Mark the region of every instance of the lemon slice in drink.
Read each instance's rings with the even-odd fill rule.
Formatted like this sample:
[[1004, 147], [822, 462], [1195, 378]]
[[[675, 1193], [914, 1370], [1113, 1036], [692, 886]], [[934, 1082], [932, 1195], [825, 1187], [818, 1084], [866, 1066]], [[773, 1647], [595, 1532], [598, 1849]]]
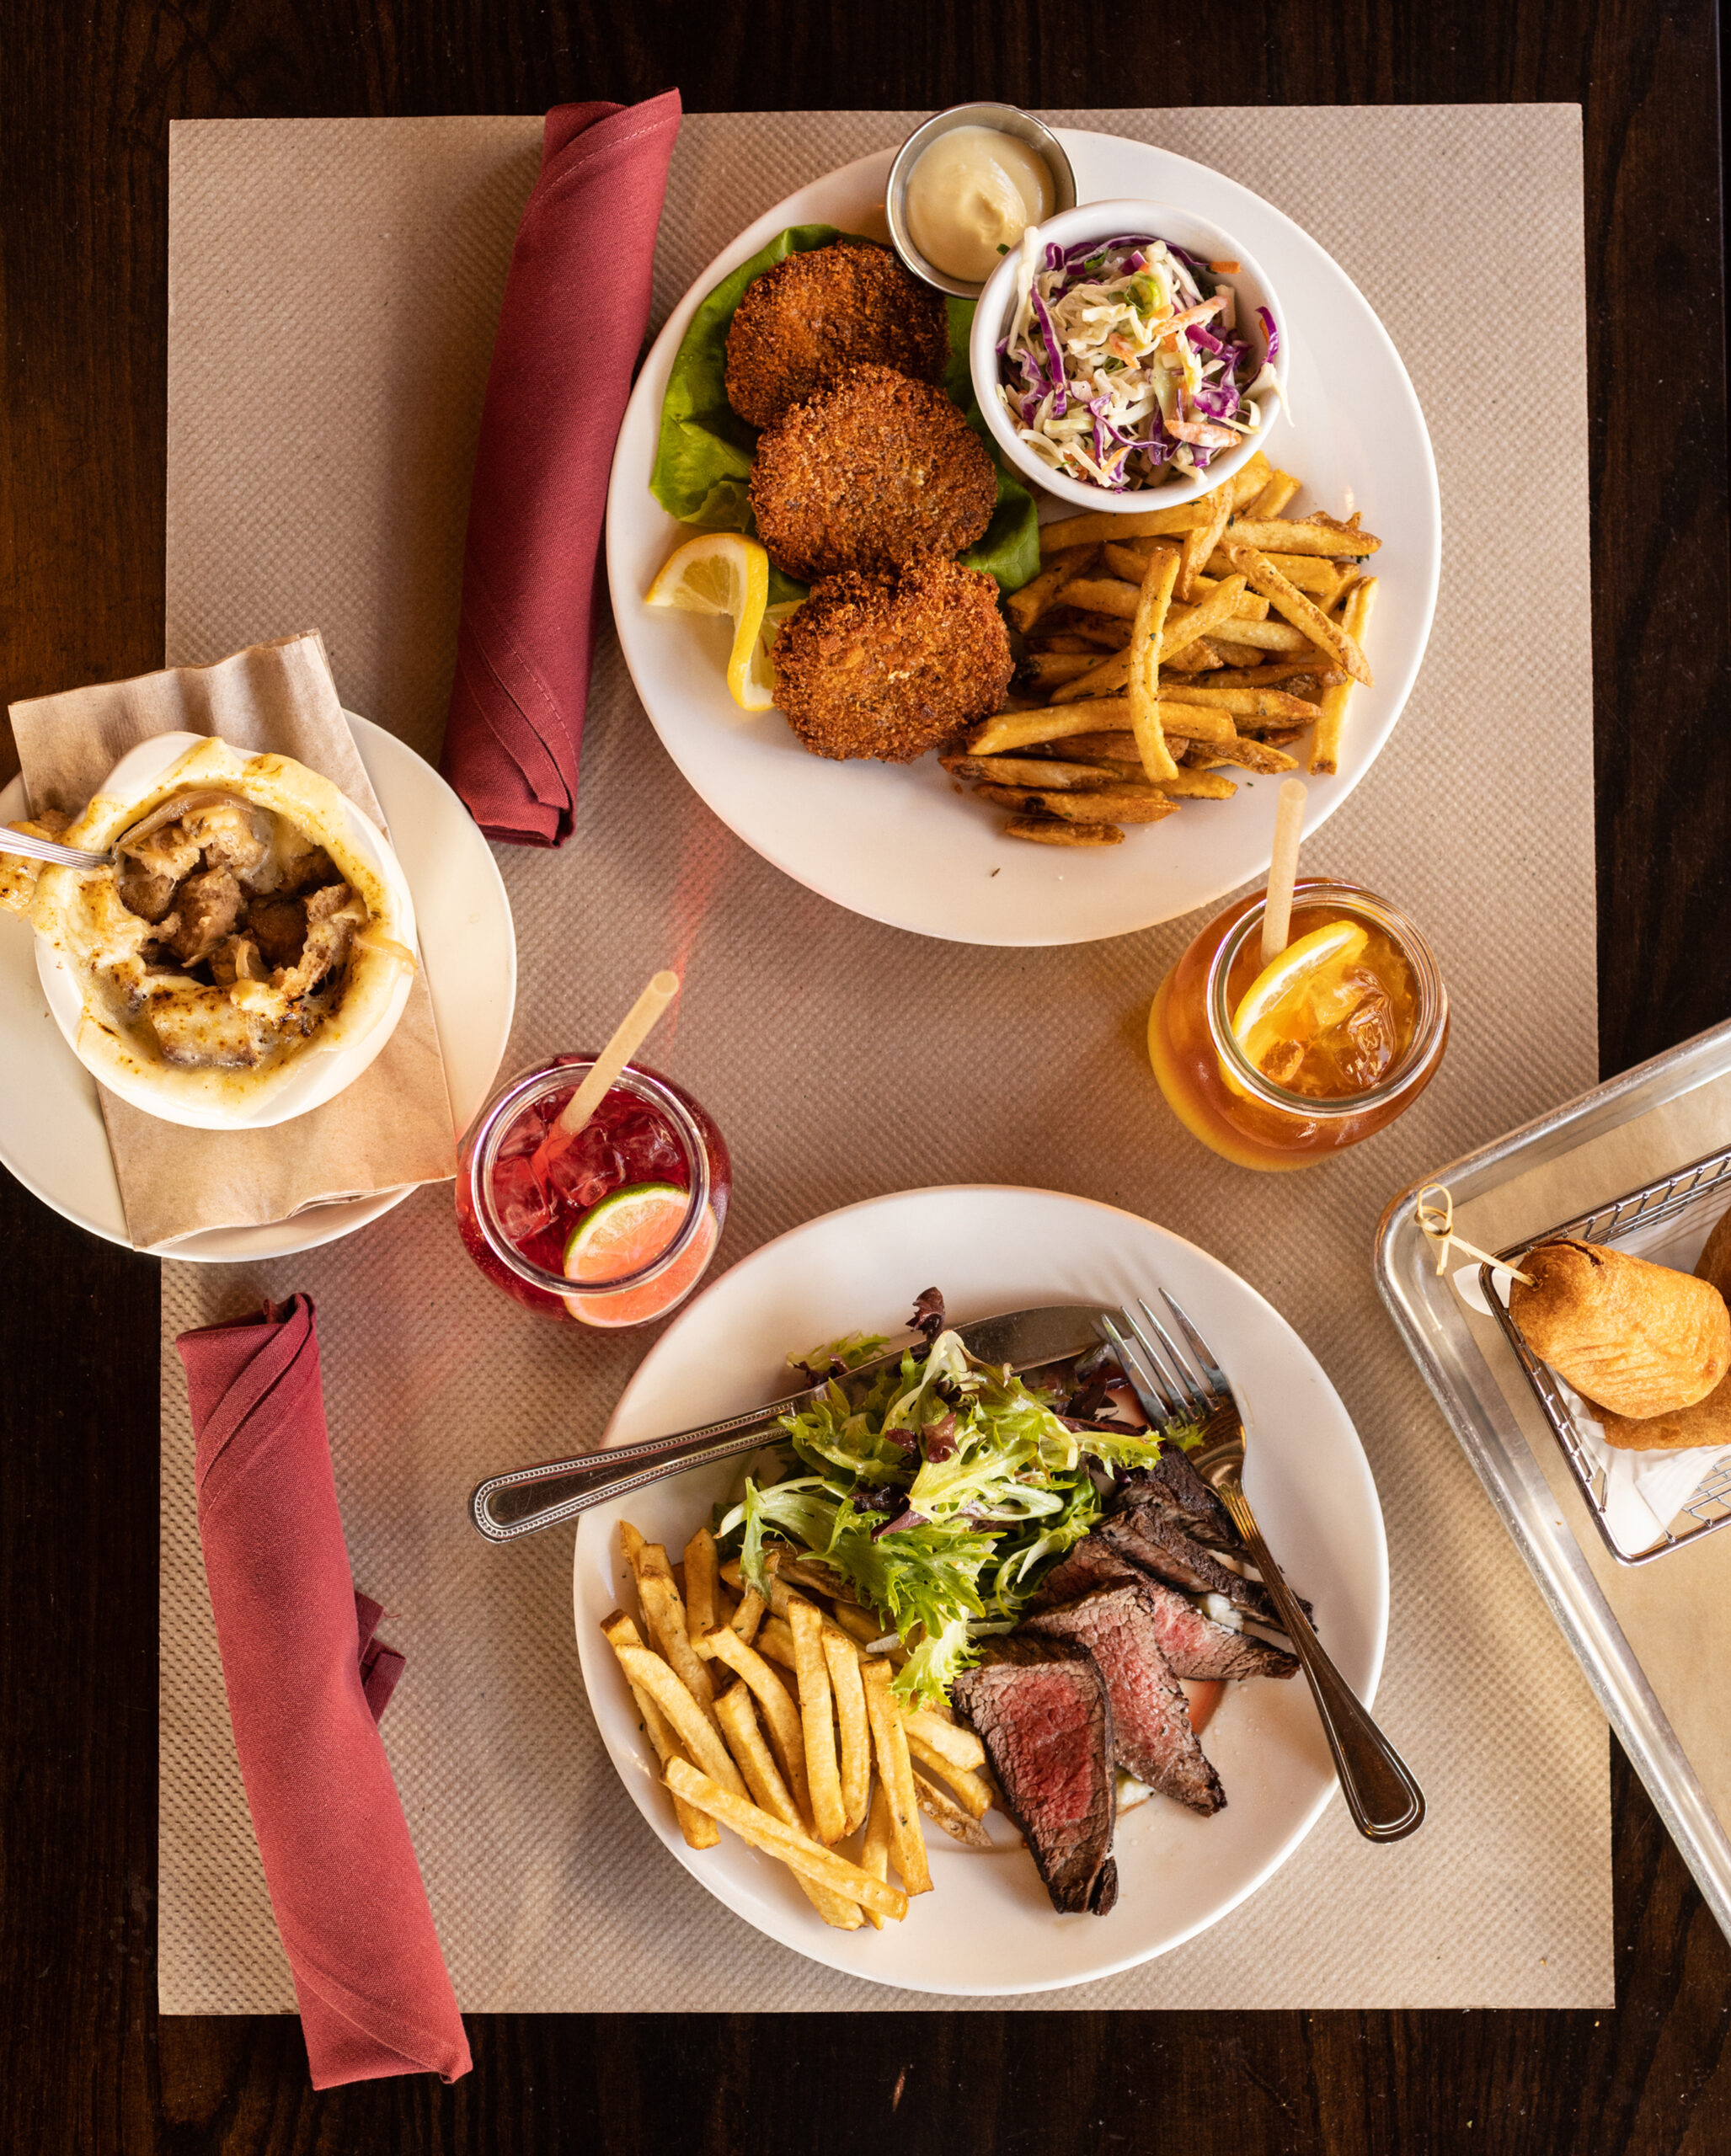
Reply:
[[641, 1183], [623, 1187], [597, 1203], [569, 1235], [564, 1254], [564, 1272], [568, 1280], [586, 1284], [596, 1292], [565, 1296], [566, 1309], [580, 1322], [597, 1326], [620, 1327], [646, 1322], [677, 1304], [701, 1274], [715, 1247], [719, 1230], [713, 1210], [707, 1209], [691, 1244], [666, 1270], [633, 1289], [606, 1292], [605, 1283], [627, 1278], [653, 1262], [670, 1245], [685, 1219], [691, 1197], [688, 1191], [671, 1184]]
[[1307, 1038], [1313, 1028], [1302, 1022], [1306, 1015], [1325, 1001], [1368, 946], [1369, 931], [1360, 924], [1344, 920], [1325, 925], [1292, 942], [1258, 974], [1240, 1001], [1232, 1018], [1232, 1033], [1249, 1061], [1261, 1070], [1267, 1053], [1280, 1040]]
[[702, 533], [678, 547], [656, 577], [647, 595], [647, 604], [732, 618], [735, 634], [727, 670], [729, 689], [736, 704], [747, 710], [768, 709], [773, 702], [773, 680], [762, 632], [768, 595], [768, 557], [760, 542], [735, 532]]

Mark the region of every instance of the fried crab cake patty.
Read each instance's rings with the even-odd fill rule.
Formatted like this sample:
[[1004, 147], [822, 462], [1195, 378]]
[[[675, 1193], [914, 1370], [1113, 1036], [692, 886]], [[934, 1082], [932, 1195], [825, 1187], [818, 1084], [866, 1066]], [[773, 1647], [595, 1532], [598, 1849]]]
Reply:
[[725, 391], [733, 409], [753, 426], [772, 426], [791, 404], [831, 384], [851, 365], [874, 361], [922, 382], [942, 382], [950, 350], [943, 300], [914, 278], [886, 248], [866, 243], [841, 242], [791, 255], [758, 276], [747, 288], [733, 318], [727, 339]]
[[790, 411], [760, 439], [750, 483], [750, 498], [761, 537], [772, 560], [787, 574], [808, 582], [847, 569], [871, 574], [903, 566], [923, 552], [953, 556], [985, 535], [996, 501], [996, 476], [988, 451], [943, 390], [875, 366], [863, 366]]
[[825, 757], [908, 762], [997, 709], [1009, 683], [1013, 660], [992, 577], [932, 556], [898, 572], [868, 576], [847, 571], [821, 581], [783, 629], [774, 648], [777, 703], [804, 747]]

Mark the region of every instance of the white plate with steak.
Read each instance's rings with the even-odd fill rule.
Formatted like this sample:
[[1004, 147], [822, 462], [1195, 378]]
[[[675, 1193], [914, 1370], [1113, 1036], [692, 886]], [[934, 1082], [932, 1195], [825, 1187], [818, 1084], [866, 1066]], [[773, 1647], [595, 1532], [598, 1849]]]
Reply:
[[[1336, 1778], [1303, 1680], [1277, 1681], [1285, 1658], [1202, 1614], [1199, 1599], [1219, 1574], [1220, 1525], [1183, 1472], [1120, 1479], [1110, 1524], [1076, 1545], [1009, 1643], [952, 1689], [957, 1712], [977, 1728], [1028, 1843], [1002, 1810], [986, 1814], [993, 1847], [970, 1850], [927, 1827], [934, 1891], [913, 1898], [905, 1921], [850, 1932], [826, 1927], [785, 1867], [726, 1833], [712, 1849], [687, 1847], [623, 1675], [600, 1629], [612, 1610], [634, 1604], [617, 1531], [623, 1518], [676, 1555], [738, 1481], [737, 1462], [666, 1481], [586, 1514], [574, 1552], [574, 1616], [584, 1675], [603, 1742], [649, 1828], [678, 1861], [737, 1914], [791, 1949], [853, 1975], [916, 1993], [975, 1997], [1042, 1992], [1101, 1978], [1169, 1951], [1226, 1916], [1290, 1856], [1334, 1793]], [[740, 1411], [785, 1390], [785, 1358], [853, 1331], [900, 1337], [913, 1297], [936, 1283], [952, 1322], [1052, 1303], [1116, 1305], [1169, 1289], [1220, 1354], [1251, 1432], [1247, 1492], [1266, 1535], [1343, 1673], [1369, 1704], [1380, 1678], [1389, 1608], [1386, 1550], [1376, 1492], [1356, 1434], [1329, 1380], [1290, 1326], [1246, 1283], [1194, 1246], [1119, 1209], [1057, 1193], [954, 1186], [878, 1198], [805, 1225], [754, 1252], [692, 1301], [649, 1353], [614, 1411], [606, 1442], [624, 1444]], [[1131, 1808], [1119, 1803], [1101, 1757], [1106, 1745], [1157, 1789]], [[1253, 1620], [1254, 1582], [1208, 1607]], [[1044, 1719], [1062, 1738], [1057, 1750], [1027, 1737]]]

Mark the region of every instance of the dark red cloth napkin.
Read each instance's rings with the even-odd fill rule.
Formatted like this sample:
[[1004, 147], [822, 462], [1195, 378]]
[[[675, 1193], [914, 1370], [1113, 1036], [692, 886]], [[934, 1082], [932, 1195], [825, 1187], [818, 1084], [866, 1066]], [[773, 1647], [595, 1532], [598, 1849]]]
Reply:
[[457, 659], [441, 768], [489, 837], [554, 846], [570, 835], [593, 645], [596, 569], [611, 461], [648, 321], [655, 238], [681, 106], [676, 90], [629, 109], [600, 101], [554, 108], [546, 118], [541, 173], [524, 211], [513, 251], [484, 407], [467, 526]]
[[375, 1725], [403, 1668], [403, 1657], [371, 1638], [382, 1607], [354, 1590], [331, 1468], [313, 1303], [297, 1294], [285, 1307], [179, 1337], [195, 1433], [200, 1532], [239, 1764], [277, 1923], [292, 1968], [314, 2088], [425, 2070], [451, 2081], [470, 2070], [471, 2057], [394, 1781]]

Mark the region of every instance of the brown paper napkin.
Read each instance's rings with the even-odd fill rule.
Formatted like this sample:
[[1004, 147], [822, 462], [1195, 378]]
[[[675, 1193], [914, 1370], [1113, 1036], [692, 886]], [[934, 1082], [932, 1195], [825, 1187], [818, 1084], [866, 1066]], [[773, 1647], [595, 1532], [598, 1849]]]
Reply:
[[[1731, 1718], [1724, 1712], [1722, 1673], [1731, 1653], [1731, 1532], [1712, 1536], [1643, 1566], [1625, 1567], [1611, 1556], [1499, 1326], [1467, 1310], [1469, 1322], [1559, 1506], [1716, 1813], [1731, 1828]], [[1731, 1078], [1701, 1086], [1458, 1208], [1460, 1232], [1489, 1251], [1507, 1247], [1731, 1144]]]
[[[137, 1248], [162, 1248], [204, 1230], [269, 1223], [335, 1199], [399, 1189], [454, 1174], [454, 1139], [444, 1069], [423, 964], [391, 1041], [361, 1078], [321, 1108], [271, 1128], [246, 1131], [196, 1130], [154, 1118], [98, 1087], [130, 1234]], [[149, 738], [174, 730], [220, 736], [241, 750], [286, 753], [326, 776], [381, 827], [385, 820], [338, 699], [322, 637], [314, 631], [248, 648], [211, 666], [180, 668], [15, 703], [8, 707], [32, 808], [78, 810], [122, 755]]]

